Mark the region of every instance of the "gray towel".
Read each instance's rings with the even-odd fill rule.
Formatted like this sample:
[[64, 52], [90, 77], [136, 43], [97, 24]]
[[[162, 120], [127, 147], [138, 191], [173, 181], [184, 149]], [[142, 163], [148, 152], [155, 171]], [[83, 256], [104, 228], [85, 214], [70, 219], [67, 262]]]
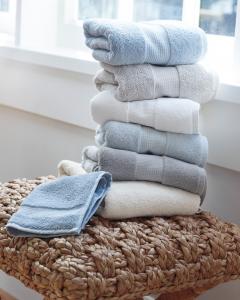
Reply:
[[131, 123], [125, 123], [113, 121], [109, 121], [102, 126], [98, 127], [95, 138], [96, 143], [100, 146], [131, 151], [143, 154], [163, 155], [187, 162], [193, 164], [204, 166], [207, 160], [208, 150], [208, 142], [206, 137], [196, 134], [192, 135], [186, 134], [177, 134], [168, 132], [158, 131], [151, 128]]
[[199, 103], [206, 103], [214, 98], [218, 85], [218, 78], [216, 73], [199, 64], [191, 65], [180, 65], [172, 67], [165, 67], [147, 64], [137, 65], [113, 66], [106, 64], [102, 64], [103, 69], [99, 70], [96, 75], [94, 81], [99, 91], [108, 90], [112, 90], [114, 97], [120, 101], [130, 101], [150, 99], [154, 99], [162, 97], [181, 98], [185, 98], [190, 99]]
[[206, 191], [206, 173], [204, 169], [196, 165], [191, 164], [178, 160], [164, 156], [147, 155], [123, 150], [119, 150], [105, 147], [88, 146], [83, 151], [82, 167], [88, 172], [103, 170], [112, 174], [113, 180], [118, 181], [148, 181], [159, 182], [165, 185], [172, 186], [200, 195], [202, 200], [204, 199]]

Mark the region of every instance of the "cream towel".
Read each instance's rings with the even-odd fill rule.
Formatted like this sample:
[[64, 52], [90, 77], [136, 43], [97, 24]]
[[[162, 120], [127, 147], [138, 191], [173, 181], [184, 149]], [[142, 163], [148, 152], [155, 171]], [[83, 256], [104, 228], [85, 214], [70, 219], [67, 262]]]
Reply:
[[[189, 215], [194, 214], [199, 210], [200, 202], [200, 198], [199, 196], [177, 188], [172, 187], [168, 187], [158, 183], [141, 181], [137, 182], [121, 181], [123, 182], [113, 182], [109, 191], [106, 196], [104, 201], [99, 209], [98, 208], [97, 214], [103, 217], [113, 219], [121, 219], [133, 217], [150, 216], [161, 216], [184, 215]], [[64, 165], [65, 175], [72, 176], [82, 174], [84, 171], [80, 163], [69, 161], [65, 161]], [[61, 161], [58, 166], [58, 171], [60, 174]]]
[[154, 128], [158, 130], [178, 133], [193, 134], [199, 133], [199, 113], [200, 105], [197, 103], [187, 99], [171, 98], [161, 98], [153, 100], [147, 100], [128, 102], [121, 102], [115, 99], [110, 91], [103, 91], [94, 97], [91, 101], [91, 111], [94, 121], [101, 125], [110, 120], [141, 124], [147, 126]]
[[123, 182], [113, 182], [111, 187], [104, 201], [97, 211], [97, 214], [105, 218], [114, 219], [122, 219], [134, 217], [162, 216], [185, 215], [190, 215], [194, 214], [199, 210], [200, 204], [200, 198], [199, 196], [177, 188], [165, 186], [157, 183], [141, 181], [139, 182], [132, 182], [127, 181]]
[[64, 160], [60, 161], [57, 167], [58, 171], [58, 176], [66, 176], [81, 175], [86, 174], [86, 171], [80, 166], [82, 165], [78, 163], [73, 161], [67, 160]]
[[94, 81], [99, 91], [108, 90], [112, 90], [114, 96], [117, 100], [124, 101], [131, 101], [149, 99], [154, 99], [162, 97], [181, 98], [185, 98], [190, 99], [199, 103], [206, 103], [214, 98], [218, 85], [218, 79], [217, 74], [206, 67], [199, 64], [191, 65], [181, 65], [170, 67], [166, 67], [147, 64], [122, 66], [114, 66], [102, 63], [103, 69], [99, 70], [96, 75]]

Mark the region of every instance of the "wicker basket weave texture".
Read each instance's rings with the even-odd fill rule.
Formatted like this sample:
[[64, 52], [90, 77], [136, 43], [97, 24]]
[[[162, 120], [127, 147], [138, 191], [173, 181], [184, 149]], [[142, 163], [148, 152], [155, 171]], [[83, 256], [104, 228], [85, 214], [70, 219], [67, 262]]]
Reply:
[[34, 180], [19, 179], [5, 183], [0, 186], [0, 269], [22, 281], [25, 285], [32, 288], [45, 296], [45, 299], [78, 299], [87, 300], [101, 299], [124, 300], [139, 299], [145, 295], [156, 293], [164, 294], [189, 289], [204, 290], [204, 286], [212, 286], [230, 280], [240, 278], [240, 228], [236, 225], [224, 222], [207, 212], [202, 212], [196, 215], [187, 217], [179, 216], [168, 218], [157, 217], [132, 219], [121, 221], [111, 221], [95, 216], [80, 235], [47, 239], [33, 238], [14, 238], [9, 236], [6, 231], [5, 226], [9, 218], [18, 208], [22, 200], [26, 196], [38, 185], [47, 180], [54, 180], [53, 176], [41, 177]]

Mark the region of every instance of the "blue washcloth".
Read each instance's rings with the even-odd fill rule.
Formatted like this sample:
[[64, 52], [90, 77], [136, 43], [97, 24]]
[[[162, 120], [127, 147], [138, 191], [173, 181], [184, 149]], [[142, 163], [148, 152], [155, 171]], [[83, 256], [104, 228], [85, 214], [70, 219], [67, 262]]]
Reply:
[[179, 21], [155, 21], [139, 23], [123, 23], [117, 20], [103, 19], [89, 19], [84, 22], [83, 26], [86, 39], [86, 45], [93, 50], [93, 57], [97, 60], [113, 65], [141, 64], [146, 63], [160, 65], [170, 65], [191, 64], [195, 63], [205, 55], [207, 48], [207, 42], [205, 32], [198, 27], [190, 27]]
[[34, 190], [22, 203], [19, 209], [10, 219], [7, 225], [7, 229], [10, 234], [15, 236], [30, 237], [46, 237], [46, 238], [63, 235], [77, 235], [82, 230], [96, 211], [106, 194], [111, 184], [111, 174], [104, 172], [88, 173], [87, 175], [65, 177], [41, 185]]

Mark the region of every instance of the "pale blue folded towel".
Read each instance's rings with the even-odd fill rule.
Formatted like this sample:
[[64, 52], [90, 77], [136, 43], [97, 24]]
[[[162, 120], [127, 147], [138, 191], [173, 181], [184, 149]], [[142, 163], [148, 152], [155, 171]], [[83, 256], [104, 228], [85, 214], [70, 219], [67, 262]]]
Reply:
[[7, 229], [10, 234], [15, 236], [30, 237], [51, 237], [65, 235], [78, 235], [96, 211], [104, 198], [111, 184], [111, 174], [102, 172], [91, 173], [79, 176], [71, 176], [63, 177], [54, 181], [42, 184], [35, 189], [23, 201], [19, 209], [10, 219], [7, 225]]
[[191, 64], [195, 63], [203, 57], [207, 49], [207, 42], [205, 32], [198, 27], [193, 27], [185, 25], [180, 21], [154, 21], [139, 23], [124, 23], [117, 20], [103, 19], [89, 19], [84, 22], [83, 26], [86, 39], [86, 45], [93, 50], [93, 57], [97, 60], [113, 65], [117, 65], [140, 64], [147, 63], [159, 65], [168, 65]]
[[149, 127], [143, 126], [138, 124], [118, 122], [116, 121], [110, 121], [97, 128], [95, 139], [97, 145], [112, 148], [131, 151], [143, 154], [149, 154], [167, 156], [193, 164], [204, 166], [207, 160], [208, 150], [208, 143], [207, 138], [199, 134], [184, 134], [159, 131]]

